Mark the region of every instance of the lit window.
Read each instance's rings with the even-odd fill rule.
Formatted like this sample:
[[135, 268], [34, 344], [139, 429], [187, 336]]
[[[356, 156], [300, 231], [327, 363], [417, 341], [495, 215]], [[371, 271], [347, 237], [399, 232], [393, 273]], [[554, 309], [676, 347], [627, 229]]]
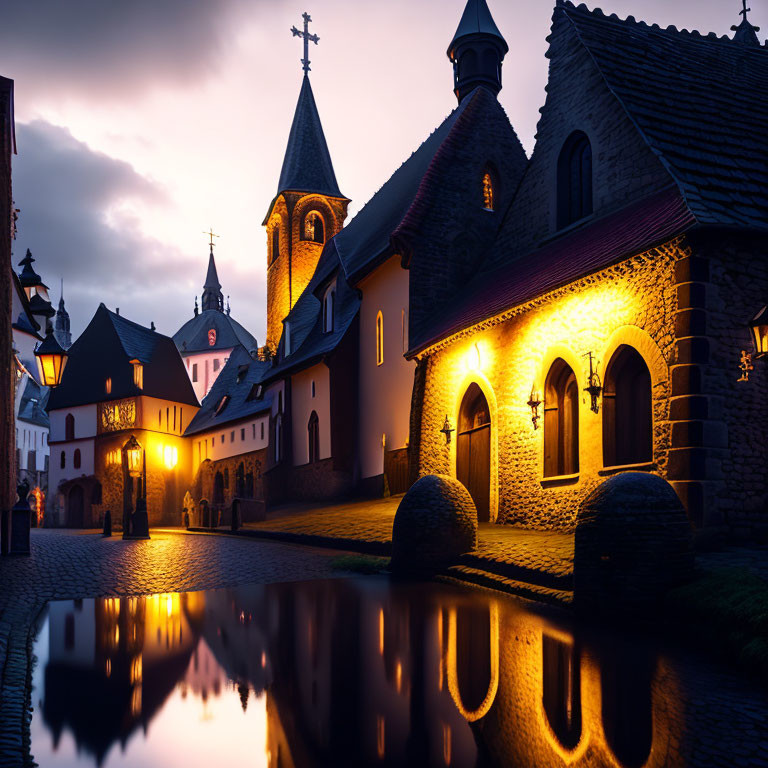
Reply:
[[312, 211], [307, 214], [304, 221], [303, 238], [304, 240], [321, 244], [325, 242], [324, 224], [322, 216], [316, 211]]
[[134, 385], [139, 389], [143, 389], [143, 365], [137, 360], [132, 360], [131, 363], [133, 366], [133, 377]]
[[590, 215], [593, 211], [592, 180], [592, 149], [588, 138], [583, 132], [575, 131], [566, 141], [558, 158], [557, 175], [557, 228], [564, 228]]
[[195, 384], [198, 380], [198, 364], [196, 363], [192, 365], [192, 380]]
[[376, 362], [378, 366], [383, 365], [383, 316], [381, 311], [379, 311], [376, 318]]
[[105, 392], [107, 395], [111, 394], [112, 390], [112, 381], [111, 377], [108, 377], [105, 382]]
[[489, 211], [494, 211], [494, 191], [493, 182], [490, 173], [486, 172], [483, 177], [482, 183], [483, 189], [483, 194], [484, 208]]

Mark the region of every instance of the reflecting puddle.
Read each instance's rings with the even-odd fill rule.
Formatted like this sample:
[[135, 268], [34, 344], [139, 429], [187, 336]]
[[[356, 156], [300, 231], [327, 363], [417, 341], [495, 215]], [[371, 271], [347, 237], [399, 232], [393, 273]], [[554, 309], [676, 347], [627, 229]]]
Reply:
[[511, 601], [434, 585], [400, 585], [374, 578], [254, 586], [220, 591], [50, 603], [34, 649], [38, 660], [33, 679], [32, 755], [41, 766], [261, 766], [278, 767], [335, 765], [494, 766], [603, 766], [620, 767], [738, 764], [738, 758], [761, 754], [760, 743], [768, 740], [768, 698], [764, 692], [719, 669], [660, 650], [632, 637], [576, 629], [568, 620], [538, 614]]

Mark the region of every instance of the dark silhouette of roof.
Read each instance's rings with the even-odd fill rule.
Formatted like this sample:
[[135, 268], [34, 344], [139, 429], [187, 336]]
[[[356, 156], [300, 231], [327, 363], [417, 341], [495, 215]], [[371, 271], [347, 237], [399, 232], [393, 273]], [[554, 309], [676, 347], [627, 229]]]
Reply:
[[35, 315], [42, 315], [46, 317], [52, 317], [55, 315], [55, 311], [52, 306], [51, 302], [42, 298], [41, 294], [34, 294], [29, 300], [30, 311]]
[[768, 229], [768, 146], [765, 139], [768, 118], [768, 47], [755, 45], [756, 37], [737, 33], [736, 40], [648, 24], [604, 13], [565, 1], [554, 11], [567, 17], [610, 88], [648, 144], [671, 173], [698, 223]]
[[28, 299], [17, 274], [11, 269], [11, 276], [16, 294], [22, 306], [22, 310], [18, 316], [13, 322], [12, 328], [31, 334], [42, 342], [42, 336], [38, 333], [41, 329], [40, 325], [35, 319], [30, 308]]
[[223, 296], [221, 289], [221, 285], [218, 278], [213, 251], [213, 247], [211, 245], [208, 267], [202, 297], [202, 310], [212, 310], [223, 311], [224, 307]]
[[26, 287], [30, 287], [42, 285], [47, 288], [42, 282], [41, 277], [37, 274], [32, 266], [32, 264], [35, 260], [32, 255], [30, 249], [27, 249], [25, 257], [19, 262], [19, 266], [23, 267], [22, 271], [19, 276], [22, 286]]
[[466, 37], [474, 35], [489, 35], [498, 39], [503, 44], [504, 52], [508, 51], [508, 46], [497, 26], [488, 7], [486, 0], [468, 0], [456, 32], [448, 48], [449, 58], [458, 41]]
[[40, 386], [33, 378], [27, 378], [20, 402], [17, 420], [43, 427], [49, 427], [49, 418], [45, 409], [48, 399], [50, 390]]
[[310, 192], [338, 198], [344, 198], [339, 189], [311, 86], [309, 78], [305, 73], [300, 92], [283, 163], [278, 186], [278, 194], [285, 191]]
[[[247, 330], [229, 315], [221, 311], [209, 309], [202, 312], [185, 323], [173, 337], [174, 342], [182, 355], [186, 355], [199, 352], [221, 350], [241, 346], [249, 352], [258, 348], [258, 342]], [[216, 330], [216, 342], [212, 347], [209, 343], [209, 330]]]
[[[241, 347], [237, 347], [231, 354], [226, 364], [217, 377], [209, 393], [204, 399], [199, 410], [185, 431], [186, 436], [217, 428], [224, 424], [250, 417], [270, 410], [272, 401], [271, 395], [264, 394], [261, 398], [257, 398], [254, 389], [271, 367], [271, 363], [255, 360]], [[225, 407], [219, 411], [219, 406], [225, 396], [229, 397]]]
[[551, 242], [508, 264], [479, 274], [472, 280], [459, 297], [442, 311], [422, 334], [411, 341], [410, 356], [461, 330], [493, 317], [596, 271], [662, 244], [692, 228], [697, 223], [676, 188], [671, 188], [604, 217]]
[[[61, 384], [52, 390], [47, 409], [52, 410], [143, 395], [196, 406], [198, 402], [181, 358], [172, 339], [120, 316], [100, 304], [88, 326], [68, 351], [68, 361], [64, 371]], [[134, 384], [132, 360], [137, 360], [144, 365], [142, 390]], [[108, 377], [112, 380], [111, 394], [106, 393], [105, 382]]]

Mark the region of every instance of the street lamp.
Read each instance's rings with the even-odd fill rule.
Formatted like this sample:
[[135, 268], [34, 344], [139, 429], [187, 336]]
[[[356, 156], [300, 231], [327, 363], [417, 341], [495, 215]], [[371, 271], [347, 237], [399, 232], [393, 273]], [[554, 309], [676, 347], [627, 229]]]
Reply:
[[34, 354], [36, 358], [41, 382], [45, 387], [57, 387], [61, 382], [63, 373], [68, 357], [67, 352], [60, 346], [53, 333], [53, 329], [49, 325], [45, 340], [35, 349]]
[[[123, 539], [149, 539], [149, 532], [147, 506], [146, 473], [146, 452], [132, 434], [122, 449], [123, 468]], [[136, 489], [135, 508], [133, 501], [134, 485]]]

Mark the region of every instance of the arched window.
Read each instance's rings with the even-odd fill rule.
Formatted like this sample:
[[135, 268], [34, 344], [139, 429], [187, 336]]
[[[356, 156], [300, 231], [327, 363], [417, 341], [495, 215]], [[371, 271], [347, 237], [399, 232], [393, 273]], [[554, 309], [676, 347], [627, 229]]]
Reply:
[[225, 467], [224, 472], [224, 487], [227, 489], [231, 488], [230, 487], [229, 469]]
[[651, 462], [653, 452], [652, 437], [653, 429], [651, 376], [646, 363], [637, 351], [625, 344], [616, 350], [606, 369], [603, 397], [603, 460], [605, 466], [617, 466]]
[[319, 421], [317, 413], [313, 411], [310, 416], [308, 424], [308, 448], [309, 462], [313, 463], [319, 460]]
[[579, 655], [575, 646], [571, 643], [566, 643], [545, 634], [542, 638], [542, 688], [543, 708], [550, 726], [558, 740], [566, 749], [574, 749], [580, 741], [582, 729], [580, 693], [580, 672]]
[[280, 253], [280, 227], [279, 223], [275, 224], [272, 230], [272, 257], [270, 263], [275, 261], [279, 257]]
[[479, 386], [473, 382], [468, 388], [462, 400], [460, 409], [457, 438], [456, 459], [457, 479], [467, 488], [475, 504], [479, 522], [488, 522], [490, 518], [490, 464], [491, 422], [490, 411], [487, 400]]
[[334, 282], [326, 291], [323, 300], [323, 333], [329, 333], [334, 331], [334, 317], [335, 301], [336, 285]]
[[494, 186], [492, 177], [490, 172], [486, 171], [483, 176], [482, 182], [483, 200], [485, 210], [492, 211], [495, 209], [494, 200]]
[[289, 356], [291, 353], [291, 326], [288, 321], [284, 321], [284, 356]]
[[78, 470], [81, 466], [81, 452], [79, 448], [74, 451], [73, 464], [74, 468]]
[[71, 441], [75, 439], [75, 418], [73, 414], [69, 413], [65, 419], [65, 441]]
[[254, 477], [253, 472], [249, 472], [246, 476], [245, 489], [245, 498], [251, 499], [254, 498]]
[[325, 242], [325, 231], [323, 217], [316, 211], [310, 211], [306, 216], [304, 220], [304, 225], [302, 231], [302, 239], [308, 241], [321, 244]]
[[579, 395], [578, 386], [574, 372], [562, 358], [558, 358], [553, 363], [546, 379], [544, 407], [544, 476], [549, 477], [576, 474], [579, 470], [579, 435], [578, 412]]
[[563, 228], [591, 214], [593, 210], [592, 181], [592, 150], [588, 137], [582, 131], [576, 131], [568, 138], [563, 146], [558, 160], [557, 173], [557, 228]]
[[245, 470], [243, 462], [239, 462], [236, 472], [236, 496], [240, 498], [245, 498]]
[[274, 449], [274, 457], [276, 462], [279, 462], [282, 458], [282, 416], [278, 413], [275, 419]]
[[214, 478], [213, 503], [216, 504], [224, 504], [224, 478], [221, 472], [217, 472]]
[[65, 470], [66, 466], [66, 455], [65, 451], [62, 450], [60, 456], [60, 468]]
[[383, 359], [384, 353], [383, 346], [384, 342], [383, 335], [383, 316], [381, 311], [379, 311], [376, 318], [376, 360], [377, 366], [383, 365]]

